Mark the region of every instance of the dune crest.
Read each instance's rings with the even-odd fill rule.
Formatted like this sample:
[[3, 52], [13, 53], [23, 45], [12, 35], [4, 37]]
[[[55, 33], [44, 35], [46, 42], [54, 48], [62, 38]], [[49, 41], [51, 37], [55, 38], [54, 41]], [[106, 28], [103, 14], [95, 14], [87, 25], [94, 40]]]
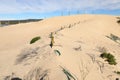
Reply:
[[[14, 25], [7, 27], [0, 28], [0, 44], [1, 42], [0, 49], [0, 80], [11, 80], [11, 78], [15, 78], [17, 77], [22, 79], [23, 80], [119, 80], [120, 78], [119, 72], [120, 70], [120, 58], [119, 60], [120, 54], [120, 26], [118, 22], [117, 24], [118, 19], [114, 16], [104, 15], [72, 15], [74, 16], [69, 16], [55, 17], [43, 20], [39, 22], [38, 22], [23, 24]], [[110, 65], [107, 59], [106, 58], [104, 59], [99, 56], [103, 53], [109, 53], [114, 56], [115, 59], [117, 64], [115, 65]], [[41, 36], [40, 40], [39, 40], [34, 43], [30, 44], [30, 41], [37, 36]], [[53, 40], [50, 36], [52, 31], [52, 37], [54, 37], [53, 47], [51, 49], [50, 45], [52, 39]]]

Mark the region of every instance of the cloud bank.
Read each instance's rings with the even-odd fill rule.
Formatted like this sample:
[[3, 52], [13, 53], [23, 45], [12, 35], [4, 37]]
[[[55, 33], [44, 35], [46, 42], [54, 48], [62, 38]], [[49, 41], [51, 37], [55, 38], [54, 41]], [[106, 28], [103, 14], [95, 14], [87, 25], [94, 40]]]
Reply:
[[52, 12], [57, 11], [72, 10], [96, 10], [100, 9], [107, 10], [116, 10], [118, 9], [119, 11], [120, 7], [120, 0], [0, 0], [0, 11], [1, 15], [3, 13], [21, 13], [30, 12], [41, 13]]

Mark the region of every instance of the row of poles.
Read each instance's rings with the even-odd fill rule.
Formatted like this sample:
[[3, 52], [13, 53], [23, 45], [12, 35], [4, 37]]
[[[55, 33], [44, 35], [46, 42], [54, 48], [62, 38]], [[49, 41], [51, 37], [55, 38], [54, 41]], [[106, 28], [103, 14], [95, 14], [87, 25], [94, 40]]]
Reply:
[[[88, 12], [84, 10], [84, 12], [80, 12], [78, 9], [75, 13], [75, 10], [74, 12], [69, 10], [69, 11], [64, 12], [66, 11], [63, 12], [63, 11], [59, 14], [62, 16], [67, 15], [78, 14], [82, 13], [80, 14], [87, 14]], [[5, 25], [9, 25], [11, 21], [12, 20], [5, 20], [7, 21], [2, 22], [4, 21], [0, 21], [0, 26]], [[22, 22], [18, 20], [17, 23], [18, 24]], [[46, 18], [46, 17], [45, 16], [45, 18]], [[27, 21], [26, 20], [26, 22], [27, 22]], [[3, 25], [3, 23], [4, 23], [4, 24]]]

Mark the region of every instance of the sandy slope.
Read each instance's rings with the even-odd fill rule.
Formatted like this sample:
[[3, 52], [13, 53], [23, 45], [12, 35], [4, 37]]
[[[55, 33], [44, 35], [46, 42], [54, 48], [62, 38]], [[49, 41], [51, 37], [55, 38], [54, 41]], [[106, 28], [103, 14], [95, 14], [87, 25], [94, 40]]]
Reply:
[[[63, 68], [67, 70], [72, 74], [74, 78], [72, 79], [71, 77], [71, 80], [115, 80], [115, 79], [120, 77], [120, 76], [113, 72], [116, 71], [120, 71], [120, 58], [119, 60], [120, 54], [120, 45], [106, 37], [110, 35], [111, 33], [120, 37], [120, 25], [116, 22], [117, 20], [115, 16], [101, 15], [75, 15], [73, 16], [56, 17], [43, 20], [43, 21], [16, 25], [5, 27], [0, 28], [0, 80], [5, 80], [4, 78], [7, 76], [11, 77], [11, 75], [14, 77], [19, 77], [26, 80], [69, 80], [66, 75], [63, 71]], [[109, 52], [115, 56], [117, 63], [117, 65], [110, 65], [101, 58], [99, 57], [101, 53], [100, 53], [99, 49], [104, 46], [107, 50]], [[49, 35], [51, 32], [55, 32], [54, 36], [55, 38], [55, 43], [52, 49], [49, 45], [50, 44], [50, 40]], [[40, 40], [35, 43], [30, 45], [29, 43], [31, 39], [36, 36], [41, 36], [41, 40]], [[60, 57], [57, 53], [56, 54], [54, 50], [59, 50], [61, 54]]]

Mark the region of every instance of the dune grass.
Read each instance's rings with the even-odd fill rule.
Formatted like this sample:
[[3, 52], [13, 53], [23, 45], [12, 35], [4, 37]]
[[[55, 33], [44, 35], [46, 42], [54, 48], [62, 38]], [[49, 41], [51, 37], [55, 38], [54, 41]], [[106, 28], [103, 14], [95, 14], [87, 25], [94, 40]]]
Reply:
[[39, 36], [35, 37], [30, 41], [30, 44], [32, 44], [39, 40], [40, 39], [42, 38]]
[[120, 75], [120, 71], [114, 71], [114, 73], [118, 74], [119, 75]]
[[61, 54], [59, 50], [54, 50], [54, 52], [60, 56]]
[[68, 80], [72, 80], [70, 79], [74, 80], [77, 80], [69, 71], [62, 67], [61, 66], [62, 70], [67, 77]]
[[37, 48], [27, 48], [23, 49], [19, 55], [18, 54], [15, 62], [16, 65], [22, 63], [22, 62], [26, 62], [26, 61], [31, 59], [37, 56], [38, 52], [37, 52], [39, 49], [39, 47], [35, 47]]
[[108, 38], [119, 44], [120, 44], [120, 42], [117, 41], [120, 41], [120, 37], [117, 36], [113, 34], [110, 34], [110, 36], [105, 36]]

